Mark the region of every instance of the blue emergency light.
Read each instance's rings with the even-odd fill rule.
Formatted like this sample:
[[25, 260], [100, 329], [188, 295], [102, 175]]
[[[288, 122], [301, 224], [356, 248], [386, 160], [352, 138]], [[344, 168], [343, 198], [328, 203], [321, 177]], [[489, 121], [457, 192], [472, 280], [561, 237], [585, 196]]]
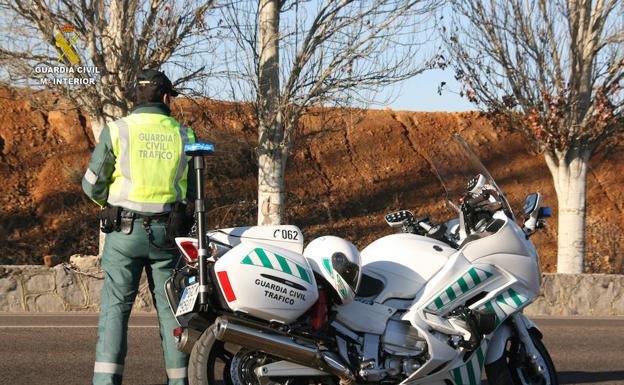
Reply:
[[205, 156], [214, 153], [214, 145], [210, 143], [204, 142], [195, 142], [197, 143], [187, 144], [184, 147], [184, 151], [186, 155], [191, 156]]

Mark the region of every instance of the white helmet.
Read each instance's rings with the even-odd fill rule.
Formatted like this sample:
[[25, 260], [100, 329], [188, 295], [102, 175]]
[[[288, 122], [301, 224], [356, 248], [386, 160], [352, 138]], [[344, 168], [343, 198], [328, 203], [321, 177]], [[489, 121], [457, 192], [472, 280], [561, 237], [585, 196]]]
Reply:
[[335, 291], [342, 304], [347, 304], [352, 302], [358, 289], [361, 278], [361, 262], [360, 253], [352, 243], [341, 238], [333, 236], [323, 236], [312, 241], [304, 250], [304, 256], [308, 261], [315, 272], [326, 279]]

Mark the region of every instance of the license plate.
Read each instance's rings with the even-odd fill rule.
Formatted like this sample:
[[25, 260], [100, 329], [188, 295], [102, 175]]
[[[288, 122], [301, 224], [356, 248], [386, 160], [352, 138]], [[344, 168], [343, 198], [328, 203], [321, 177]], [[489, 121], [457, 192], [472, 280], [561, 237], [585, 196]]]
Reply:
[[185, 288], [179, 303], [175, 316], [177, 317], [188, 313], [193, 311], [198, 295], [199, 289], [199, 282], [194, 284], [190, 285]]

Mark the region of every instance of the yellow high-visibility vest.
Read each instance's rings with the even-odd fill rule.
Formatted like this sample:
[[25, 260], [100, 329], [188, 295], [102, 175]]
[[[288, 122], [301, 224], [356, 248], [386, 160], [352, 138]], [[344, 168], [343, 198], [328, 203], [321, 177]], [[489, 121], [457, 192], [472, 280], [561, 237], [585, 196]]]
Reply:
[[109, 204], [144, 213], [161, 213], [171, 210], [171, 203], [184, 201], [186, 196], [189, 157], [184, 154], [184, 145], [195, 142], [195, 136], [191, 129], [182, 125], [170, 116], [153, 113], [135, 113], [109, 124], [110, 133], [113, 150], [116, 160], [108, 197]]

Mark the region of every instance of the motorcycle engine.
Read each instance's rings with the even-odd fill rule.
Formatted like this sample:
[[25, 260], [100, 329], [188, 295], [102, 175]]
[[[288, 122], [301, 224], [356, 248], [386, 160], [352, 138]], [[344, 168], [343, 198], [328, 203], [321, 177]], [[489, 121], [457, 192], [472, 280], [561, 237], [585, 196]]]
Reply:
[[403, 380], [419, 369], [426, 360], [427, 344], [414, 327], [408, 322], [400, 320], [400, 316], [395, 315], [387, 324], [383, 335], [364, 334], [363, 344], [350, 344], [353, 353], [351, 357], [360, 357], [360, 369], [358, 373], [364, 380], [372, 382], [391, 379], [396, 380]]
[[427, 347], [426, 341], [420, 337], [417, 329], [413, 328], [409, 322], [390, 319], [381, 340], [382, 344], [382, 349], [385, 354], [384, 366], [388, 375], [393, 376], [402, 375], [406, 377], [410, 375], [421, 366], [420, 360], [416, 359], [426, 351]]
[[416, 354], [421, 354], [426, 348], [426, 341], [420, 337], [418, 332], [409, 322], [390, 319], [387, 324], [386, 329], [382, 337], [382, 347], [384, 351], [392, 355], [409, 356]]

